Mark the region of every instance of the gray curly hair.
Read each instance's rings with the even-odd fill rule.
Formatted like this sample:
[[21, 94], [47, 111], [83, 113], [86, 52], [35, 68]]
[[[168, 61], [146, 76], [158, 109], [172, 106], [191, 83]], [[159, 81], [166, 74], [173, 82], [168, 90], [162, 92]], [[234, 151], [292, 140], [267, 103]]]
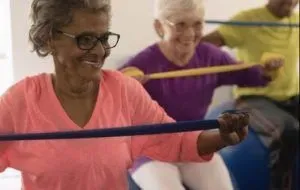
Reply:
[[48, 46], [48, 42], [52, 38], [53, 28], [60, 28], [69, 24], [72, 22], [73, 13], [74, 9], [90, 9], [94, 11], [102, 11], [110, 16], [111, 16], [111, 4], [110, 0], [33, 0], [31, 7], [31, 18], [33, 22], [29, 31], [29, 40], [33, 46], [33, 51], [37, 53], [41, 57], [45, 57], [51, 53], [51, 51]]

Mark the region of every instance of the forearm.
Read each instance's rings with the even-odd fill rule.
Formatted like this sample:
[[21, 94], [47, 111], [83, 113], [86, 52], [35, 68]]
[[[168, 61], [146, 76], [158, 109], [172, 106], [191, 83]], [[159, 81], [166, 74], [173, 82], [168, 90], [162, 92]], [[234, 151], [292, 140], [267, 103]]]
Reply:
[[227, 143], [222, 140], [219, 130], [206, 130], [208, 131], [203, 131], [198, 137], [197, 145], [198, 149], [198, 152], [200, 156], [205, 155], [207, 155], [218, 151], [223, 148], [227, 146]]
[[201, 41], [204, 42], [208, 42], [213, 44], [219, 47], [225, 46], [226, 45], [224, 40], [222, 36], [220, 35], [218, 31], [215, 31], [202, 37]]
[[247, 69], [240, 72], [240, 76], [236, 77], [236, 81], [239, 81], [238, 86], [243, 87], [252, 87], [265, 86], [272, 80], [270, 76], [267, 75], [262, 66], [258, 65]]

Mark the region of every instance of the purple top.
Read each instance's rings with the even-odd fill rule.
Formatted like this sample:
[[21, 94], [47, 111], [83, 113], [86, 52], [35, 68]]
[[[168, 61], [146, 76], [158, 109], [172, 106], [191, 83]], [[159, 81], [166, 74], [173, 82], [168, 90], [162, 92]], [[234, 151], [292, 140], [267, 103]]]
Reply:
[[[178, 121], [203, 119], [212, 99], [214, 91], [216, 88], [222, 85], [237, 85], [241, 87], [254, 86], [262, 86], [267, 84], [267, 79], [262, 76], [262, 70], [258, 67], [253, 67], [249, 69], [231, 72], [198, 76], [167, 79], [161, 79], [151, 80], [144, 84], [144, 86], [153, 99], [159, 103], [171, 117]], [[157, 44], [152, 45], [148, 47], [129, 60], [122, 68], [129, 66], [133, 66], [138, 68], [146, 74], [196, 68], [235, 64], [237, 62], [227, 54], [214, 45], [206, 43], [200, 43], [197, 47], [194, 55], [190, 61], [186, 66], [182, 67], [177, 66], [169, 61], [160, 50]]]

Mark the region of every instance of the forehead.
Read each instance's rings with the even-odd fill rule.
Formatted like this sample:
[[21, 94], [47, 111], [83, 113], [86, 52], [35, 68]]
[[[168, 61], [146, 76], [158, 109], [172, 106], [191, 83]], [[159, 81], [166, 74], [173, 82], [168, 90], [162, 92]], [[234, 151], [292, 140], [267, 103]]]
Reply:
[[63, 28], [66, 29], [71, 32], [75, 34], [79, 34], [85, 32], [100, 34], [107, 32], [109, 27], [110, 18], [108, 14], [101, 11], [94, 11], [86, 9], [84, 10], [74, 10], [73, 13], [72, 22], [67, 26]]
[[199, 10], [193, 9], [195, 10], [188, 10], [190, 11], [185, 10], [181, 10], [176, 12], [177, 13], [169, 17], [169, 20], [175, 22], [193, 22], [201, 20], [201, 22], [204, 18], [203, 12]]

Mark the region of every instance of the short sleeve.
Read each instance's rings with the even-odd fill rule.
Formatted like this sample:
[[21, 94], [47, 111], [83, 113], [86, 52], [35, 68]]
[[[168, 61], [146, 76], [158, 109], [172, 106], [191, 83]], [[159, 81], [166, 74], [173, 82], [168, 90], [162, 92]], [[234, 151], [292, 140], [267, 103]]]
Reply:
[[[237, 26], [233, 25], [229, 25], [223, 24], [217, 30], [223, 38], [225, 42], [225, 43], [228, 47], [233, 48], [238, 47], [244, 44], [245, 34], [246, 36], [246, 31], [245, 27]], [[232, 17], [229, 21], [246, 21], [246, 13], [244, 12], [242, 12]]]
[[[200, 157], [198, 153], [197, 145], [197, 141], [199, 136], [201, 132], [188, 132], [186, 133], [180, 133], [160, 135], [156, 135], [140, 136], [132, 137], [131, 145], [132, 159], [136, 159], [137, 157], [142, 156], [148, 157], [152, 159], [164, 161], [168, 162], [191, 161], [198, 161], [209, 160], [212, 155]], [[133, 79], [128, 79], [127, 89], [129, 105], [133, 125], [156, 124], [176, 122], [171, 118], [166, 114], [166, 113], [158, 104], [158, 103], [152, 100], [149, 95], [144, 89], [140, 83]], [[155, 126], [159, 128], [159, 125]]]

